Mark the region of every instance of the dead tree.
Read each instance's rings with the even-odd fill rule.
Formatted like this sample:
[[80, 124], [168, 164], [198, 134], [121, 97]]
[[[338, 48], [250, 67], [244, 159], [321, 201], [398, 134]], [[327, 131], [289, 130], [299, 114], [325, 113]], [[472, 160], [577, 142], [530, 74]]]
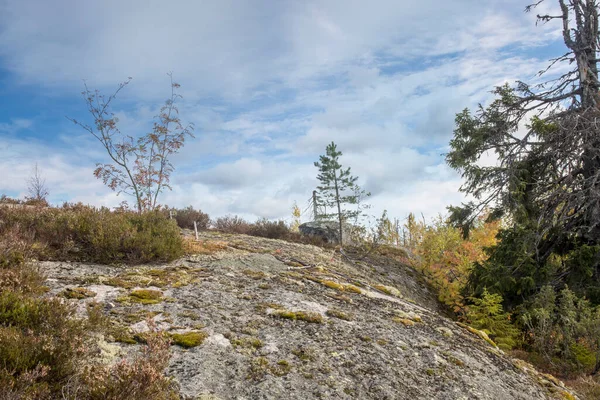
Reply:
[[33, 169], [32, 174], [28, 180], [28, 200], [32, 200], [38, 203], [45, 203], [49, 194], [48, 189], [46, 185], [46, 181], [36, 163]]

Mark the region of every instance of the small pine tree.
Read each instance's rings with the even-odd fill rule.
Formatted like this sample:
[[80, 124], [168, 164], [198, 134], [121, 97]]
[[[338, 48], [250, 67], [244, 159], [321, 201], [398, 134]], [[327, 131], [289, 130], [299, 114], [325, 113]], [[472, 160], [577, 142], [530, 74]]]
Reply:
[[317, 177], [321, 183], [317, 188], [320, 199], [328, 209], [338, 210], [323, 216], [326, 218], [336, 218], [339, 224], [339, 243], [343, 244], [343, 222], [351, 218], [356, 218], [361, 210], [343, 210], [342, 204], [357, 204], [359, 199], [359, 195], [355, 189], [357, 188], [356, 182], [358, 178], [351, 175], [349, 167], [344, 169], [338, 160], [343, 152], [337, 150], [337, 145], [333, 142], [326, 147], [326, 154], [320, 156], [320, 161], [313, 163], [319, 170]]
[[498, 294], [490, 294], [485, 288], [481, 298], [470, 298], [473, 304], [468, 307], [467, 318], [472, 325], [476, 328], [482, 330], [492, 337], [500, 348], [504, 350], [509, 350], [516, 346], [519, 333], [519, 329], [512, 324], [510, 318], [510, 314], [504, 312], [502, 304], [502, 296]]

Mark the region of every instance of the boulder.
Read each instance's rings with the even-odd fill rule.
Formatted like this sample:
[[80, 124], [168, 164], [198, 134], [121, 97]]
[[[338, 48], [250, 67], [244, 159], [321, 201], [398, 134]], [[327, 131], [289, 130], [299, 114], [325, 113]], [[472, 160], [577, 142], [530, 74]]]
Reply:
[[[327, 243], [339, 243], [339, 223], [336, 221], [312, 221], [300, 225], [299, 229], [302, 234], [308, 236], [314, 236], [323, 238]], [[349, 244], [351, 240], [351, 224], [343, 224], [342, 228], [343, 230], [343, 244]]]

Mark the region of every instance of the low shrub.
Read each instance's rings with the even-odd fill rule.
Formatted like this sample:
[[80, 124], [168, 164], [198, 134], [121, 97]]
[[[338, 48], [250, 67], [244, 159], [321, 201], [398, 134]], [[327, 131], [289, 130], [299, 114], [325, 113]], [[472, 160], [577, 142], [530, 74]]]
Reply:
[[252, 230], [252, 225], [248, 222], [242, 218], [238, 216], [227, 215], [227, 216], [217, 218], [214, 222], [214, 228], [219, 231], [226, 233], [235, 234], [250, 234]]
[[543, 286], [538, 294], [525, 306], [522, 315], [522, 320], [529, 337], [527, 344], [529, 350], [541, 356], [544, 364], [550, 369], [558, 370], [564, 375], [597, 372], [600, 368], [600, 307], [591, 305], [589, 301], [583, 298], [578, 298], [567, 286], [557, 294], [552, 286]]
[[158, 212], [140, 214], [133, 212], [113, 212], [105, 208], [98, 209], [78, 204], [76, 205], [66, 205], [61, 208], [32, 209], [26, 208], [0, 208], [0, 236], [5, 235], [12, 229], [19, 228], [21, 232], [28, 232], [36, 245], [34, 248], [36, 256], [41, 259], [48, 259], [86, 261], [105, 263], [114, 263], [118, 262], [135, 263], [155, 261], [170, 261], [183, 255], [183, 243], [177, 225]]
[[290, 236], [291, 231], [289, 227], [282, 220], [276, 221], [270, 221], [265, 218], [261, 218], [251, 225], [250, 235], [274, 239], [284, 239]]
[[216, 219], [213, 225], [215, 229], [224, 233], [237, 234], [243, 234], [274, 239], [278, 239], [297, 243], [308, 244], [323, 247], [331, 247], [335, 245], [327, 243], [324, 238], [316, 236], [308, 236], [293, 230], [282, 220], [276, 221], [271, 221], [265, 218], [258, 219], [255, 223], [251, 223], [238, 216], [227, 215]]
[[[2, 362], [0, 372], [0, 386], [21, 390], [25, 386], [30, 390], [54, 392], [67, 381], [69, 377], [75, 374], [78, 362], [85, 353], [86, 323], [74, 318], [74, 308], [56, 298], [46, 299], [5, 290], [0, 295], [0, 358]], [[32, 374], [37, 376], [31, 383]]]
[[124, 360], [111, 366], [101, 365], [95, 365], [86, 368], [80, 376], [77, 383], [71, 385], [71, 390], [78, 394], [77, 399], [96, 400], [144, 400], [148, 399], [159, 400], [174, 400], [179, 399], [175, 382], [170, 378], [164, 375], [164, 370], [168, 367], [170, 356], [170, 339], [160, 332], [153, 331], [145, 335], [145, 343], [141, 352], [132, 361]]
[[194, 222], [196, 222], [197, 228], [200, 230], [205, 230], [209, 228], [211, 222], [209, 215], [199, 210], [195, 210], [191, 205], [187, 207], [182, 209], [173, 209], [169, 211], [174, 211], [175, 215], [175, 219], [177, 223], [180, 228], [189, 229], [194, 229]]
[[64, 399], [94, 400], [107, 399], [111, 400], [178, 399], [173, 381], [164, 375], [170, 356], [168, 338], [159, 332], [150, 333], [140, 355], [132, 361], [123, 361], [111, 366], [97, 363], [94, 355], [96, 334], [108, 334], [114, 327], [97, 302], [89, 305], [87, 318], [76, 318], [74, 305], [62, 299], [42, 296], [44, 279], [27, 261], [32, 251], [26, 235], [14, 226], [0, 237], [0, 400], [33, 399], [37, 400]]

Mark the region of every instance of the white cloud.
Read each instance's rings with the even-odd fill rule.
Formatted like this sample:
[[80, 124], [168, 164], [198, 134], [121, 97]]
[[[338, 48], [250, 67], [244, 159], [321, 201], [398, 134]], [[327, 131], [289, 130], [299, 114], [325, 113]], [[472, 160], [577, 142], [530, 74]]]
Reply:
[[[333, 139], [344, 153], [344, 160], [360, 178], [377, 210], [389, 209], [390, 215], [404, 216], [410, 210], [432, 215], [461, 200], [459, 177], [444, 164], [443, 153], [452, 134], [455, 112], [489, 100], [492, 87], [507, 81], [532, 78], [546, 63], [536, 56], [536, 50], [560, 39], [556, 25], [534, 26], [535, 15], [523, 14], [521, 0], [404, 1], [386, 0], [371, 1], [347, 0], [283, 2], [263, 0], [247, 2], [228, 0], [213, 2], [140, 0], [99, 2], [25, 0], [1, 3], [0, 9], [0, 67], [10, 72], [18, 87], [41, 89], [42, 95], [70, 102], [79, 95], [82, 77], [92, 86], [107, 91], [129, 75], [135, 78], [118, 99], [116, 111], [123, 131], [134, 135], [146, 132], [168, 92], [168, 70], [182, 86], [181, 118], [196, 125], [196, 139], [190, 140], [174, 160], [177, 167], [172, 192], [165, 193], [163, 201], [174, 206], [194, 205], [216, 216], [236, 212], [247, 216], [286, 217], [294, 200], [303, 205], [316, 184], [314, 162]], [[63, 196], [96, 204], [115, 205], [121, 200], [90, 175], [95, 162], [105, 158], [95, 139], [73, 127], [50, 130], [32, 119], [0, 120], [0, 174], [12, 178], [0, 181], [0, 191], [23, 193], [32, 162], [39, 161], [58, 202]], [[29, 131], [29, 137], [15, 140], [15, 131]]]

